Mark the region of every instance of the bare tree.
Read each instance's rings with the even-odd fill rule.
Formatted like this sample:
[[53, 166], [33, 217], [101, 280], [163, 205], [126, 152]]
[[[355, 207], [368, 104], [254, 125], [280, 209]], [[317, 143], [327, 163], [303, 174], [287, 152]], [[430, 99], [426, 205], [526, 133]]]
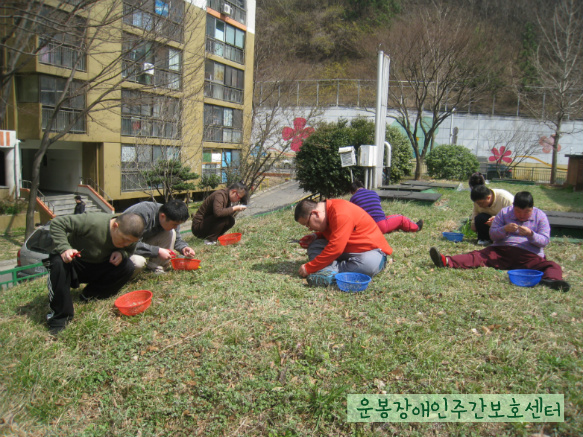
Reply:
[[[259, 8], [257, 16], [257, 35], [254, 62], [254, 88], [253, 109], [250, 116], [244, 122], [251, 131], [251, 144], [243, 150], [240, 161], [232, 165], [227, 171], [229, 182], [240, 180], [253, 190], [257, 188], [266, 177], [266, 173], [280, 164], [292, 153], [292, 141], [284, 139], [282, 132], [285, 127], [294, 125], [293, 121], [299, 117], [306, 119], [306, 125], [310, 124], [320, 109], [313, 106], [307, 109], [297, 107], [296, 93], [298, 84], [297, 80], [303, 78], [305, 73], [305, 65], [290, 65], [289, 60], [281, 55], [281, 48], [278, 41], [270, 36], [276, 31], [268, 22], [269, 16], [264, 9]], [[275, 3], [269, 7], [276, 7]]]
[[394, 26], [385, 45], [390, 48], [392, 82], [389, 87], [390, 101], [389, 106], [398, 112], [396, 119], [404, 129], [416, 154], [416, 163], [415, 178], [420, 179], [422, 165], [437, 129], [456, 109], [460, 111], [462, 107], [479, 98], [489, 86], [489, 75], [495, 75], [494, 65], [502, 69], [503, 63], [496, 64], [497, 58], [488, 52], [488, 34], [477, 22], [453, 9], [439, 4], [435, 4], [416, 11], [414, 16], [407, 16]]
[[[83, 0], [74, 5], [62, 0], [52, 8], [46, 7], [44, 0], [34, 1], [17, 1], [4, 1], [0, 6], [0, 75], [0, 125], [3, 124], [12, 89], [14, 78], [30, 61], [32, 57], [50, 49], [51, 41], [58, 43], [59, 35], [62, 37], [64, 31], [73, 39], [77, 39], [82, 35], [74, 33], [75, 26], [78, 22], [76, 15], [79, 11], [91, 6], [97, 0]], [[45, 37], [35, 42], [39, 30]]]
[[521, 163], [539, 153], [540, 145], [538, 142], [538, 135], [532, 130], [532, 126], [526, 122], [516, 122], [512, 131], [494, 131], [487, 137], [490, 149], [493, 154], [490, 158], [490, 162], [492, 162], [499, 177], [501, 177], [504, 172], [503, 166], [514, 169]]
[[[204, 46], [199, 52], [187, 54], [166, 47], [164, 43], [170, 40], [186, 42], [200, 24], [196, 21], [205, 15], [179, 8], [195, 7], [186, 2], [178, 2], [170, 9], [147, 13], [142, 12], [152, 5], [151, 0], [111, 0], [94, 5], [95, 1], [83, 0], [64, 0], [56, 8], [43, 4], [37, 8], [24, 7], [32, 2], [13, 2], [5, 6], [13, 9], [6, 12], [8, 16], [17, 16], [20, 24], [11, 29], [11, 37], [4, 41], [9, 52], [18, 54], [24, 61], [13, 65], [13, 76], [25, 65], [24, 58], [38, 55], [45, 48], [49, 54], [62, 51], [65, 46], [71, 52], [70, 61], [65, 67], [69, 70], [68, 75], [56, 78], [56, 97], [51, 107], [47, 110], [43, 107], [43, 131], [39, 148], [35, 154], [32, 166], [32, 183], [27, 214], [26, 235], [34, 231], [34, 212], [40, 177], [41, 163], [49, 147], [80, 127], [98, 111], [122, 112], [122, 132], [126, 127], [131, 136], [134, 126], [124, 127], [124, 122], [132, 123], [131, 114], [124, 114], [122, 85], [132, 82], [132, 92], [153, 91], [156, 96], [162, 98], [178, 94], [182, 86], [181, 82], [192, 83], [182, 71], [194, 76], [198, 67], [202, 65]], [[86, 80], [78, 80], [78, 75], [89, 56], [99, 67], [85, 72]], [[133, 25], [132, 32], [120, 32], [122, 22]], [[189, 68], [185, 64], [186, 56], [192, 63]], [[138, 120], [140, 131], [145, 120]], [[113, 43], [122, 49], [112, 49]], [[152, 94], [144, 93], [147, 99], [151, 98]], [[154, 76], [154, 69], [161, 72]]]
[[583, 4], [578, 0], [560, 0], [556, 5], [550, 17], [538, 17], [538, 24], [540, 35], [539, 47], [533, 62], [540, 88], [524, 90], [517, 87], [522, 104], [527, 107], [531, 114], [542, 121], [553, 130], [551, 184], [556, 183], [558, 145], [561, 137], [572, 132], [565, 132], [565, 122], [573, 118], [580, 118], [583, 114], [583, 54]]

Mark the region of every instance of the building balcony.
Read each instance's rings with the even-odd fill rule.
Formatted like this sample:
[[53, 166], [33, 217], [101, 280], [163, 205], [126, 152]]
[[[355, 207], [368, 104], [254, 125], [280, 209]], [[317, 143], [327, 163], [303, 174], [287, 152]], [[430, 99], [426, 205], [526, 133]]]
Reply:
[[215, 126], [206, 126], [203, 140], [208, 142], [227, 143], [242, 143], [242, 130], [227, 127]]
[[226, 86], [222, 84], [214, 83], [205, 80], [204, 96], [207, 97], [225, 101], [234, 103], [243, 104], [243, 90], [238, 89]]
[[86, 71], [86, 60], [85, 56], [81, 50], [61, 44], [52, 43], [48, 43], [40, 49], [38, 57], [40, 63], [71, 69], [74, 67], [79, 71]]
[[207, 36], [206, 45], [206, 49], [207, 53], [213, 54], [221, 57], [228, 60], [244, 65], [245, 60], [244, 51], [238, 47], [232, 46], [223, 42]]
[[[56, 120], [52, 125], [50, 129], [51, 132], [63, 132], [67, 126], [73, 123], [72, 127], [70, 128], [68, 132], [74, 134], [82, 134], [87, 133], [86, 120], [84, 116], [74, 121], [83, 112], [79, 110], [62, 109], [57, 113]], [[54, 112], [54, 108], [43, 106], [42, 109], [42, 130], [47, 130], [49, 122]]]
[[180, 139], [181, 136], [178, 122], [155, 119], [145, 117], [129, 116], [122, 116], [121, 136], [145, 137], [169, 139]]

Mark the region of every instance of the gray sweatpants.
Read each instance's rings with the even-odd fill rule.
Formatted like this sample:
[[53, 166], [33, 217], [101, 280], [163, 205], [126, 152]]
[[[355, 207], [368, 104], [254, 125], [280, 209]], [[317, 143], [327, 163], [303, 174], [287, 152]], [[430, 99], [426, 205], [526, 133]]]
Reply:
[[[370, 251], [359, 253], [344, 253], [329, 265], [321, 270], [331, 270], [336, 273], [345, 272], [351, 272], [362, 273], [372, 277], [384, 269], [386, 262], [386, 254], [380, 249], [375, 249]], [[313, 241], [309, 246], [307, 250], [309, 261], [313, 260], [318, 255], [322, 252], [328, 243], [328, 240], [321, 238]]]

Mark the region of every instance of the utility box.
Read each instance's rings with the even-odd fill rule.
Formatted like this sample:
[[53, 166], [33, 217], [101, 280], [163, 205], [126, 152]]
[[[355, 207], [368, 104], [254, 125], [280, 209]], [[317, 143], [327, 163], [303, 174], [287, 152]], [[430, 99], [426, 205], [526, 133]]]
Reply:
[[360, 149], [359, 156], [359, 165], [365, 167], [376, 167], [377, 163], [377, 159], [376, 146], [374, 145], [361, 145], [359, 151]]
[[341, 166], [343, 167], [354, 166], [356, 163], [355, 152], [354, 147], [350, 146], [346, 147], [343, 147], [339, 148], [339, 152], [341, 160]]

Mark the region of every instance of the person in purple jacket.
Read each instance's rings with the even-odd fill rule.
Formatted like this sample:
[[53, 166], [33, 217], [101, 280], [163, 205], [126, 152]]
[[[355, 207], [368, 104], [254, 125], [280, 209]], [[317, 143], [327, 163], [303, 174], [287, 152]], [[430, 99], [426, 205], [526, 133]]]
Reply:
[[491, 267], [503, 270], [522, 269], [531, 269], [544, 272], [540, 284], [554, 289], [566, 292], [570, 289], [570, 284], [563, 280], [561, 267], [555, 262], [547, 260], [543, 248], [550, 242], [550, 226], [546, 214], [541, 210], [534, 207], [534, 201], [530, 192], [523, 191], [516, 194], [512, 205], [504, 208], [495, 216], [490, 229], [490, 237], [493, 242], [491, 246], [464, 254], [449, 256], [442, 255], [434, 246], [430, 250], [430, 256], [435, 266], [465, 269], [481, 267]]
[[375, 221], [383, 234], [387, 234], [399, 230], [406, 232], [417, 232], [421, 230], [424, 222], [420, 220], [416, 223], [402, 215], [392, 215], [386, 216], [381, 205], [381, 200], [379, 196], [375, 191], [364, 188], [364, 186], [361, 181], [356, 181], [351, 184], [350, 190], [352, 195], [350, 202], [359, 206], [367, 212]]

